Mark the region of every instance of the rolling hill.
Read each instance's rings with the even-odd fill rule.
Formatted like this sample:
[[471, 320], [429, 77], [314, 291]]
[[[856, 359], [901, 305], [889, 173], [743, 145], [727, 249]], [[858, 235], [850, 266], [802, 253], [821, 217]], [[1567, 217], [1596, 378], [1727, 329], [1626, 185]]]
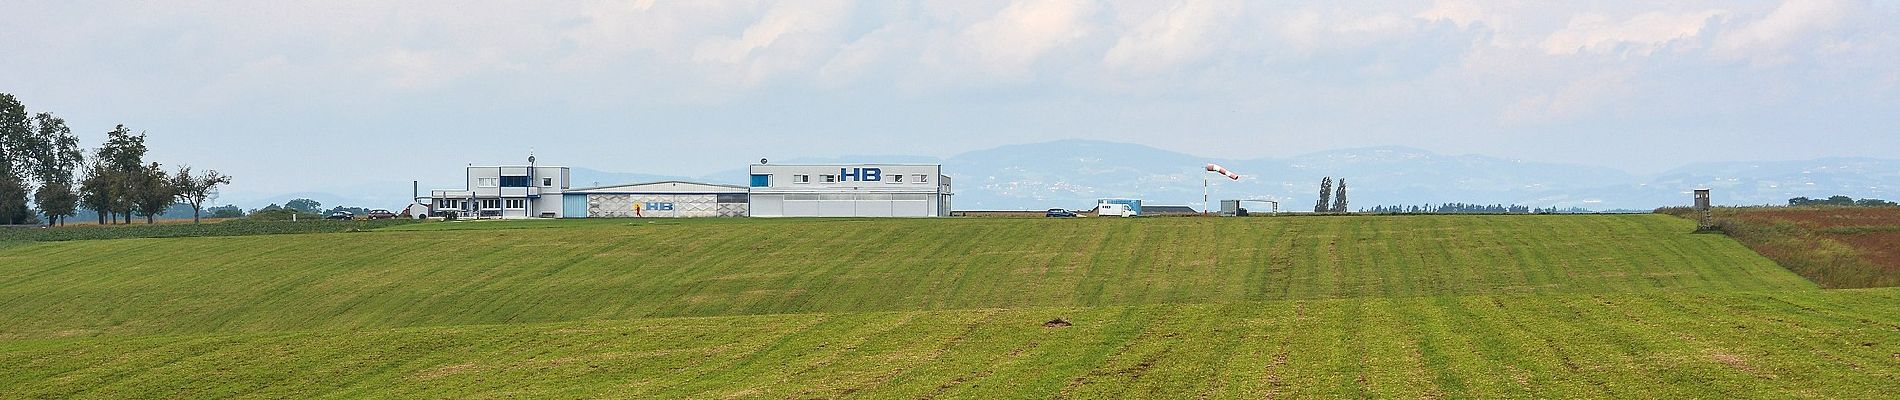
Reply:
[[1690, 234], [1692, 222], [1662, 215], [1082, 219], [559, 221], [429, 223], [350, 233], [46, 242], [0, 248], [0, 348], [0, 397], [695, 397], [1171, 397], [1253, 398], [1276, 395], [1404, 397], [1868, 397], [1900, 389], [1900, 312], [1885, 306], [1900, 298], [1896, 289], [1824, 291], [1723, 236]]

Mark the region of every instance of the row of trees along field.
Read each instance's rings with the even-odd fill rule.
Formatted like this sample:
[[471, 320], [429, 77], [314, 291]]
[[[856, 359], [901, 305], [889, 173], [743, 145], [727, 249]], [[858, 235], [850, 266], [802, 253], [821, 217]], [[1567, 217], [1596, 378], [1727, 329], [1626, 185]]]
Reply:
[[1588, 213], [1592, 210], [1577, 207], [1565, 208], [1552, 207], [1548, 208], [1538, 208], [1520, 205], [1493, 204], [1489, 205], [1458, 203], [1445, 203], [1405, 206], [1379, 206], [1368, 209], [1362, 209], [1361, 212], [1372, 213], [1399, 214], [1465, 213], [1504, 214], [1525, 214]]
[[1813, 199], [1806, 197], [1799, 197], [1793, 198], [1788, 201], [1788, 206], [1851, 206], [1874, 207], [1886, 207], [1897, 206], [1894, 202], [1871, 198], [1859, 199], [1854, 199], [1850, 197], [1841, 195], [1837, 195], [1826, 198], [1820, 199]]
[[106, 141], [88, 155], [63, 119], [46, 111], [29, 115], [25, 106], [12, 94], [0, 92], [0, 225], [36, 224], [63, 225], [67, 217], [76, 215], [81, 208], [97, 211], [99, 223], [132, 222], [134, 215], [144, 216], [149, 224], [169, 207], [181, 203], [191, 206], [197, 223], [205, 201], [215, 197], [217, 186], [231, 183], [231, 178], [212, 170], [194, 172], [190, 166], [181, 165], [169, 173], [159, 163], [146, 161], [146, 135], [119, 125], [107, 134]]

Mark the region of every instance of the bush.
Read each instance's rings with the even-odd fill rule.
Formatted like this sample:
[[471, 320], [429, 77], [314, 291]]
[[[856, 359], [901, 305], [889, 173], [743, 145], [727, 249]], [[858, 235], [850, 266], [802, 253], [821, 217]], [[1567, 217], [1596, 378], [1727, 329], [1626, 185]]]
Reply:
[[294, 222], [283, 221], [233, 220], [219, 223], [197, 224], [174, 224], [64, 227], [48, 228], [0, 229], [0, 242], [17, 242], [149, 238], [232, 236], [366, 231], [384, 227], [413, 223], [413, 220], [395, 219], [368, 221], [326, 221], [319, 218]]
[[285, 208], [275, 208], [273, 209], [263, 209], [252, 212], [246, 218], [251, 220], [262, 221], [292, 221], [294, 216], [295, 220], [301, 221], [306, 220], [320, 220], [324, 217], [320, 214]]

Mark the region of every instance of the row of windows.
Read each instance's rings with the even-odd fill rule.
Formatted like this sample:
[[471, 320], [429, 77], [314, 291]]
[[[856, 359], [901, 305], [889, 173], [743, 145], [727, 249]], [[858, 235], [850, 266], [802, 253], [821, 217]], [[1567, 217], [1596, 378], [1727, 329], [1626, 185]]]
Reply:
[[[503, 204], [509, 209], [522, 209], [526, 208], [526, 199], [481, 199], [473, 201], [474, 204], [479, 204], [481, 209], [490, 209], [503, 208]], [[438, 209], [461, 209], [465, 202], [461, 200], [451, 199], [442, 199], [438, 201]]]
[[[530, 179], [526, 176], [504, 176], [497, 178], [488, 177], [478, 178], [476, 186], [481, 187], [530, 187]], [[553, 182], [551, 177], [543, 177], [541, 180], [541, 186], [546, 187], [553, 187]]]
[[[812, 183], [812, 176], [807, 174], [794, 174], [792, 183]], [[821, 174], [818, 181], [822, 183], [834, 183], [839, 182], [839, 176], [831, 174]], [[887, 183], [904, 183], [907, 175], [899, 174], [889, 175]], [[925, 174], [913, 174], [908, 176], [912, 177], [912, 182], [919, 183], [927, 183], [929, 175]]]

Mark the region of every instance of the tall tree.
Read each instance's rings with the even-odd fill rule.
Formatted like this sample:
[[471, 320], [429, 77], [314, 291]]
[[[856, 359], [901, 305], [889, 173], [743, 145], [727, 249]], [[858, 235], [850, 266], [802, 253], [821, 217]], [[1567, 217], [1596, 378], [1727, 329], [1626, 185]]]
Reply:
[[231, 183], [231, 176], [221, 175], [217, 170], [209, 170], [201, 175], [194, 176], [189, 166], [180, 166], [172, 177], [172, 186], [176, 189], [178, 197], [193, 208], [194, 213], [193, 218], [194, 224], [199, 223], [204, 202], [217, 196], [217, 186]]
[[1342, 177], [1338, 182], [1334, 198], [1335, 196], [1335, 202], [1331, 210], [1336, 213], [1344, 213], [1348, 211], [1347, 190], [1346, 180]]
[[140, 195], [145, 188], [149, 175], [144, 164], [143, 158], [147, 151], [144, 133], [134, 133], [123, 125], [117, 125], [114, 130], [108, 132], [108, 138], [104, 144], [95, 151], [95, 157], [107, 170], [105, 175], [111, 177], [103, 181], [117, 186], [105, 192], [110, 194], [107, 205], [108, 209], [96, 211], [122, 216], [125, 223], [131, 223]]
[[123, 186], [117, 182], [119, 174], [113, 170], [98, 157], [94, 157], [87, 161], [84, 168], [85, 176], [80, 182], [79, 195], [79, 202], [86, 207], [97, 212], [98, 222], [102, 225], [107, 224], [115, 207], [115, 199], [120, 198], [119, 191]]
[[24, 224], [31, 215], [27, 201], [29, 190], [25, 176], [31, 165], [27, 150], [30, 146], [31, 131], [29, 119], [24, 105], [12, 94], [0, 93], [0, 224]]
[[1320, 189], [1319, 198], [1314, 209], [1315, 213], [1323, 213], [1329, 211], [1331, 204], [1332, 182], [1331, 177], [1324, 177]]
[[148, 223], [155, 223], [156, 216], [163, 214], [165, 210], [177, 203], [178, 193], [168, 175], [157, 162], [152, 162], [136, 176], [136, 188], [132, 199], [137, 213], [146, 218]]
[[29, 152], [33, 167], [32, 175], [40, 186], [33, 197], [48, 224], [63, 224], [65, 217], [76, 214], [78, 197], [74, 192], [74, 171], [79, 168], [84, 160], [83, 153], [78, 145], [78, 141], [64, 120], [52, 114], [43, 112], [35, 115], [36, 134], [30, 142], [34, 146]]

